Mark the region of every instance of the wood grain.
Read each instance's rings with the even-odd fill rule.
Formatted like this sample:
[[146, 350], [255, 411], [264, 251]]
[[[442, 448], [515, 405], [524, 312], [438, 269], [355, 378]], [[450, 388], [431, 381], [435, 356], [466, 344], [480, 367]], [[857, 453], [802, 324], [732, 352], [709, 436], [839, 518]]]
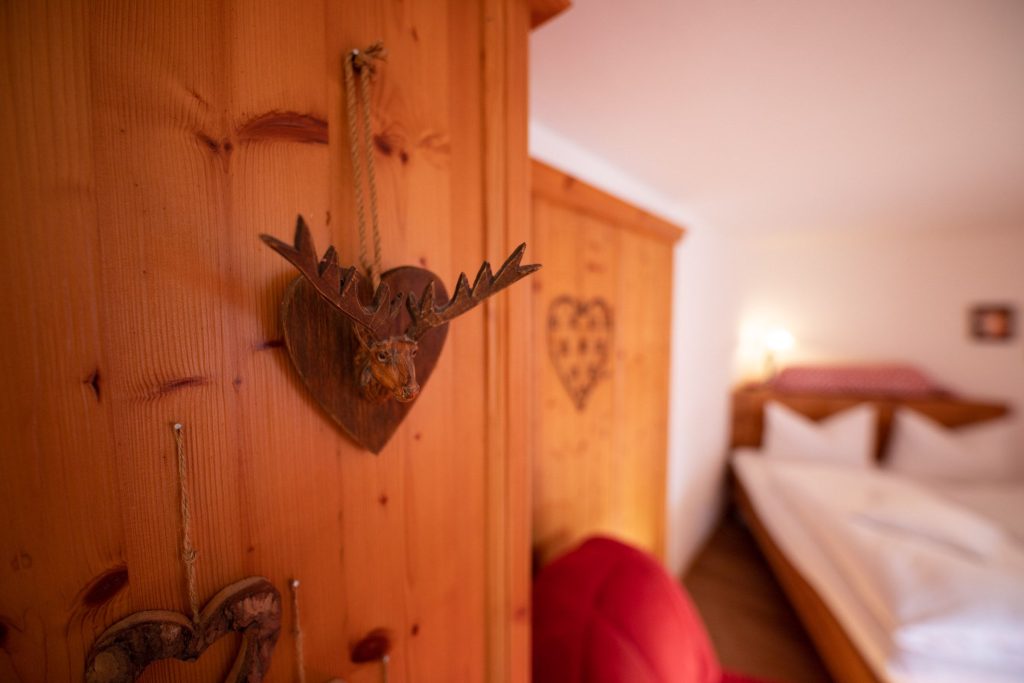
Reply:
[[[536, 273], [525, 284], [510, 289], [505, 297], [493, 299], [486, 304], [487, 364], [488, 370], [486, 460], [487, 494], [486, 524], [487, 552], [487, 680], [493, 683], [527, 683], [530, 679], [530, 469], [533, 453], [531, 414], [533, 382], [527, 369], [536, 352], [532, 345], [531, 289]], [[483, 213], [486, 223], [485, 239], [488, 252], [508, 253], [511, 248], [530, 239], [529, 159], [520, 153], [527, 148], [528, 122], [517, 103], [527, 102], [528, 27], [530, 19], [528, 2], [501, 0], [484, 0], [483, 69], [482, 87], [484, 130]], [[532, 242], [526, 260], [539, 263]]]
[[[349, 443], [310, 399], [286, 359], [277, 307], [294, 271], [257, 239], [307, 215], [318, 243], [338, 245], [342, 258], [355, 261], [354, 207], [344, 130], [340, 56], [380, 38], [391, 53], [374, 88], [374, 121], [386, 269], [407, 263], [430, 269], [447, 282], [486, 259], [501, 259], [528, 220], [525, 61], [529, 11], [521, 0], [424, 2], [220, 0], [148, 3], [14, 0], [0, 14], [4, 53], [0, 115], [0, 203], [6, 218], [0, 261], [5, 329], [0, 368], [10, 389], [0, 394], [0, 419], [9, 439], [0, 466], [0, 626], [0, 680], [80, 680], [88, 647], [111, 623], [141, 609], [186, 609], [180, 558], [172, 422], [184, 423], [201, 598], [242, 577], [260, 573], [281, 591], [292, 576], [300, 579], [307, 679], [339, 677], [351, 683], [379, 681], [379, 666], [348, 661], [348, 646], [378, 628], [392, 633], [391, 681], [479, 681], [493, 671], [526, 671], [526, 469], [529, 453], [519, 428], [528, 397], [512, 370], [529, 347], [522, 294], [466, 315], [452, 332], [426, 392], [378, 458]], [[146, 670], [147, 681], [217, 681], [234, 658], [232, 643], [223, 638], [194, 663], [160, 662]], [[267, 680], [291, 680], [295, 654], [288, 609]], [[495, 409], [505, 416], [502, 426], [489, 423]]]
[[537, 451], [533, 469], [533, 527], [535, 550], [542, 563], [590, 534], [613, 534], [661, 556], [664, 550], [668, 401], [668, 375], [673, 243], [683, 231], [536, 161], [533, 165], [533, 243], [537, 260], [544, 259], [545, 268], [534, 276], [534, 345], [543, 350], [547, 343], [546, 319], [551, 303], [565, 296], [581, 301], [604, 300], [611, 308], [615, 322], [608, 379], [593, 386], [583, 410], [578, 410], [547, 354], [536, 353], [534, 360], [538, 382], [533, 419]]

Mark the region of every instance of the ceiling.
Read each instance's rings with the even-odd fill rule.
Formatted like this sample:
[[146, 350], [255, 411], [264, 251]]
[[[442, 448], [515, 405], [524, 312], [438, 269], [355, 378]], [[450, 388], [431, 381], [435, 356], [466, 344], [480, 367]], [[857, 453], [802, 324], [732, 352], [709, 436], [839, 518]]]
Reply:
[[531, 40], [531, 122], [554, 138], [582, 148], [655, 194], [668, 198], [701, 225], [726, 230], [836, 229], [1024, 226], [1024, 3], [1020, 0], [668, 0], [575, 0], [572, 8], [535, 31]]

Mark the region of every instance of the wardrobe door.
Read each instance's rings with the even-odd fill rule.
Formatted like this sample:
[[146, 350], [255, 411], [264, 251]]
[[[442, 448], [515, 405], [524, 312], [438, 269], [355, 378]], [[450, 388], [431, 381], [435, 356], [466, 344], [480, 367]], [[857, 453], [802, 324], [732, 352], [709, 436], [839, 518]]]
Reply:
[[538, 381], [534, 406], [536, 456], [533, 468], [533, 530], [535, 549], [541, 561], [547, 561], [587, 536], [602, 533], [619, 537], [661, 556], [664, 551], [673, 245], [682, 236], [682, 230], [538, 161], [533, 163], [533, 240], [536, 256], [545, 264], [534, 283], [534, 361]]

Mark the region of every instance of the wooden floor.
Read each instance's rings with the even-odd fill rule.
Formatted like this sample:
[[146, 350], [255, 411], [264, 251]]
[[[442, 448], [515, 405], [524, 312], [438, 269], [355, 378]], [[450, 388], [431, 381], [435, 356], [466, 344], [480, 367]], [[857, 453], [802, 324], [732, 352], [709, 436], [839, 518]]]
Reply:
[[728, 670], [782, 683], [833, 683], [831, 678], [758, 548], [755, 540], [733, 511], [725, 515], [722, 522], [698, 556], [684, 580], [685, 585], [702, 616], [723, 667]]

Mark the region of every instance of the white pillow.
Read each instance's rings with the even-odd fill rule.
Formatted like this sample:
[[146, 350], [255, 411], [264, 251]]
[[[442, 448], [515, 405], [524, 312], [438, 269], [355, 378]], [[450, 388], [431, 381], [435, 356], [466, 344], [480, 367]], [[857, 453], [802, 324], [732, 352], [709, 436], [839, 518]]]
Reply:
[[807, 459], [834, 464], [843, 464], [864, 467], [870, 466], [873, 461], [876, 433], [876, 409], [870, 403], [863, 403], [835, 414], [817, 423], [777, 402], [768, 402], [765, 407], [765, 428], [762, 449], [765, 456], [774, 458]]
[[1012, 454], [1013, 424], [1005, 419], [957, 429], [950, 429], [914, 411], [901, 408], [895, 413], [891, 440], [884, 466], [888, 469], [908, 476], [931, 480], [982, 481], [1002, 481], [1015, 475], [1015, 463]]

